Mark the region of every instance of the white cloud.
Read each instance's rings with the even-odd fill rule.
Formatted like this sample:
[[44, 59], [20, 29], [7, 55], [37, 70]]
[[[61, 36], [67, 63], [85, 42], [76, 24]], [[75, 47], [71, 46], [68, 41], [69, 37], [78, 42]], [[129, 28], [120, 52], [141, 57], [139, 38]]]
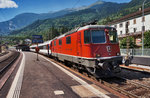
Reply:
[[14, 1], [10, 0], [0, 0], [0, 8], [18, 8], [18, 6]]

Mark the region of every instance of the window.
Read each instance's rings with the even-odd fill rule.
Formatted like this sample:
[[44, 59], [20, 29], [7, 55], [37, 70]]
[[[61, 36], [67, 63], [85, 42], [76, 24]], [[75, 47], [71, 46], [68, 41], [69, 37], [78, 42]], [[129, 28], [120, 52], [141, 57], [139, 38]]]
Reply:
[[43, 49], [47, 49], [47, 46], [43, 46]]
[[133, 24], [136, 24], [136, 19], [134, 19], [133, 22]]
[[87, 44], [91, 42], [91, 34], [89, 30], [87, 31], [88, 30], [84, 31], [84, 43]]
[[142, 31], [145, 31], [145, 26], [142, 26]]
[[121, 23], [118, 25], [121, 27], [123, 27], [123, 24]]
[[103, 30], [90, 30], [92, 31], [88, 30], [86, 31], [84, 31], [84, 43], [87, 44], [92, 42], [93, 43], [105, 43], [106, 41], [105, 31]]
[[134, 33], [136, 32], [137, 28], [135, 28], [133, 29]]
[[91, 31], [92, 39], [92, 43], [105, 43], [106, 39], [105, 38], [105, 34], [104, 30], [93, 30]]
[[145, 17], [142, 17], [142, 22], [145, 22]]
[[118, 43], [118, 39], [117, 32], [116, 30], [110, 30], [109, 35], [110, 44], [111, 43]]
[[122, 35], [122, 31], [120, 31], [120, 35]]
[[59, 39], [59, 45], [62, 45], [62, 39]]
[[128, 25], [130, 25], [130, 22], [128, 20]]
[[71, 36], [67, 36], [69, 37], [66, 37], [66, 44], [71, 44]]
[[54, 42], [54, 46], [56, 46], [56, 39]]

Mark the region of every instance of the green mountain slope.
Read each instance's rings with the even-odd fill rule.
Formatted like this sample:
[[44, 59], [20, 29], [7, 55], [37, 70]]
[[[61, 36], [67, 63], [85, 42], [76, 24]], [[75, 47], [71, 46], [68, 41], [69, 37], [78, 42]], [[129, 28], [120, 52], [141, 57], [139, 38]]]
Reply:
[[[87, 7], [83, 10], [77, 11], [78, 12], [73, 12], [64, 16], [58, 17], [53, 19], [39, 20], [22, 29], [14, 31], [11, 34], [13, 35], [30, 37], [34, 34], [39, 34], [43, 35], [45, 40], [47, 40], [59, 35], [65, 32], [82, 24], [83, 23], [91, 21], [95, 19], [97, 19], [99, 20], [98, 24], [106, 24], [114, 20], [124, 16], [131, 13], [138, 11], [142, 4], [140, 3], [144, 1], [142, 0], [139, 3], [139, 0], [132, 0], [132, 1], [126, 4], [127, 3], [120, 4], [116, 3], [106, 2], [99, 1], [95, 3], [94, 4]], [[145, 7], [150, 7], [150, 0], [147, 0], [147, 2], [145, 5]]]
[[98, 2], [85, 8], [84, 10], [80, 10], [80, 11], [73, 12], [62, 17], [60, 17], [53, 19], [39, 20], [28, 26], [22, 29], [15, 31], [12, 32], [12, 34], [23, 35], [30, 36], [34, 34], [40, 34], [45, 35], [51, 31], [48, 30], [52, 27], [56, 27], [54, 28], [58, 29], [62, 27], [68, 28], [69, 30], [73, 28], [82, 24], [82, 23], [91, 21], [95, 19], [100, 19], [108, 16], [112, 14], [122, 10], [126, 4], [127, 3], [120, 4], [116, 3], [106, 2], [98, 1]]
[[[109, 24], [109, 22], [111, 22], [124, 16], [135, 12], [139, 11], [140, 8], [142, 8], [142, 4], [144, 0], [133, 0], [130, 2], [125, 6], [124, 5], [124, 9], [114, 14], [110, 15], [107, 17], [99, 20], [98, 24]], [[146, 7], [144, 8], [150, 7], [150, 0], [147, 0], [144, 7]]]
[[63, 9], [65, 10], [56, 11], [58, 12], [46, 13], [39, 14], [31, 13], [26, 13], [20, 14], [9, 20], [8, 21], [0, 22], [0, 34], [4, 34], [5, 35], [13, 30], [19, 29], [24, 27], [30, 24], [39, 19], [42, 20], [49, 18], [53, 18], [65, 15], [66, 14], [76, 11], [76, 9]]

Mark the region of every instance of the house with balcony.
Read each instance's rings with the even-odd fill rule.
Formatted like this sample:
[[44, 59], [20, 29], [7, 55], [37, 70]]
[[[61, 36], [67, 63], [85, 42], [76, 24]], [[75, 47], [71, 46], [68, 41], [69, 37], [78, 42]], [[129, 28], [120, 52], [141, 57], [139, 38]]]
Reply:
[[[119, 39], [121, 39], [127, 36], [127, 29], [128, 31], [129, 36], [132, 36], [134, 38], [134, 42], [135, 41], [137, 46], [141, 46], [142, 32], [143, 30], [144, 32], [150, 30], [150, 8], [146, 8], [144, 11], [144, 18], [142, 15], [142, 11], [138, 11], [134, 13], [127, 15], [121, 18], [110, 23], [109, 23], [111, 26], [116, 28], [118, 33]], [[127, 22], [128, 24], [128, 29], [126, 26]], [[143, 25], [144, 22], [144, 27]]]

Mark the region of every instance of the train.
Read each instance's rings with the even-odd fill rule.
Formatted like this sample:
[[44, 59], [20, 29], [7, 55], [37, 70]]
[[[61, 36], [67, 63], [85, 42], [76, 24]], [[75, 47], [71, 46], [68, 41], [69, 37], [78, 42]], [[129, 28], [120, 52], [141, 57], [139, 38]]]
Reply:
[[[59, 61], [64, 62], [66, 65], [75, 67], [92, 75], [93, 75], [98, 78], [101, 77], [109, 77], [115, 75], [116, 73], [121, 71], [120, 65], [123, 64], [123, 58], [120, 53], [120, 51], [117, 33], [116, 29], [113, 27], [108, 26], [104, 25], [87, 25], [85, 26], [76, 28], [53, 39], [45, 42], [38, 45], [39, 50], [40, 49], [39, 53], [52, 57]], [[35, 51], [35, 48], [38, 46], [36, 45], [31, 45], [30, 48], [31, 51]]]
[[15, 46], [17, 51], [18, 50], [21, 51], [19, 50], [26, 51], [30, 51], [30, 49], [29, 45], [25, 44], [20, 44]]

